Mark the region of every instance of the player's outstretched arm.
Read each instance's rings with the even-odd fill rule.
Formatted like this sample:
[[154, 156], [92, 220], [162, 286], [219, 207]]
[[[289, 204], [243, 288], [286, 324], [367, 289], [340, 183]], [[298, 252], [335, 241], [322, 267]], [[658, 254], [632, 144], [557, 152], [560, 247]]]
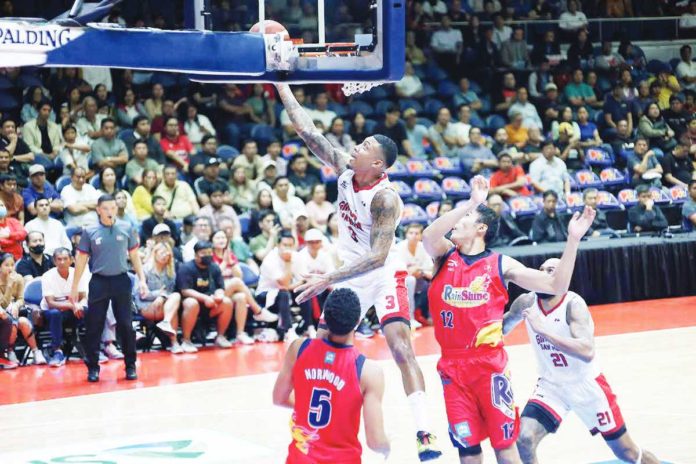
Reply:
[[294, 396], [292, 378], [292, 371], [297, 358], [297, 354], [302, 343], [306, 339], [302, 338], [293, 342], [289, 347], [286, 353], [282, 366], [275, 383], [273, 391], [273, 401], [274, 405], [291, 408], [294, 408]]
[[530, 307], [533, 303], [534, 297], [534, 293], [526, 293], [516, 298], [512, 304], [509, 311], [504, 314], [503, 321], [503, 334], [506, 335], [514, 329], [524, 319], [523, 312], [525, 309]]
[[593, 222], [596, 213], [592, 208], [586, 207], [582, 214], [576, 212], [570, 222], [568, 228], [569, 233], [567, 243], [555, 272], [551, 275], [535, 269], [528, 268], [518, 261], [505, 255], [503, 261], [503, 273], [506, 282], [513, 282], [523, 288], [532, 291], [556, 295], [567, 293], [570, 284], [578, 249], [579, 243]]
[[310, 150], [323, 162], [334, 169], [339, 175], [346, 170], [348, 164], [349, 156], [344, 152], [335, 148], [323, 135], [316, 127], [311, 118], [298, 102], [292, 92], [289, 85], [285, 84], [276, 84], [281, 100], [297, 133], [307, 145]]
[[548, 339], [557, 348], [564, 353], [586, 362], [591, 361], [595, 356], [594, 335], [591, 323], [591, 315], [585, 302], [580, 297], [574, 297], [569, 302], [567, 317], [572, 337], [562, 337], [548, 332], [545, 321], [541, 319], [538, 313], [533, 313], [528, 310], [523, 311], [523, 315], [528, 321], [534, 331]]
[[384, 374], [381, 368], [367, 359], [363, 366], [361, 378], [361, 388], [363, 392], [363, 412], [367, 445], [371, 449], [376, 452], [388, 457], [390, 450], [390, 444], [385, 432], [383, 419], [382, 402], [384, 390]]
[[445, 238], [446, 234], [450, 232], [461, 218], [474, 211], [481, 204], [486, 201], [488, 194], [488, 182], [483, 176], [475, 176], [471, 181], [472, 192], [469, 200], [462, 205], [446, 213], [442, 216], [438, 218], [424, 230], [422, 238], [423, 245], [430, 256], [435, 259], [439, 258], [448, 252], [453, 246], [452, 242]]

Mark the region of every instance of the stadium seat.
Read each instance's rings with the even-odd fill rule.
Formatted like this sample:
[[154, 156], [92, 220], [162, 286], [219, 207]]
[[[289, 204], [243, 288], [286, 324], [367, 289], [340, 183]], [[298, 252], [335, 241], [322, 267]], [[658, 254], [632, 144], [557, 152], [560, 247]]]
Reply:
[[399, 107], [402, 113], [407, 109], [411, 108], [415, 109], [418, 114], [423, 113], [423, 107], [419, 101], [414, 99], [399, 99]]
[[443, 175], [450, 176], [461, 176], [463, 171], [459, 159], [455, 158], [443, 157], [436, 157], [433, 161], [433, 165], [436, 170], [440, 171]]
[[446, 100], [451, 98], [454, 94], [458, 92], [459, 90], [458, 86], [452, 82], [448, 80], [443, 81], [439, 82], [437, 92], [439, 96]]
[[389, 107], [393, 106], [395, 104], [394, 103], [388, 100], [384, 100], [376, 103], [373, 113], [373, 116], [382, 118], [386, 113]]
[[661, 70], [666, 69], [670, 66], [668, 65], [662, 61], [656, 59], [652, 59], [648, 61], [647, 66], [646, 68], [649, 73], [657, 75]]
[[581, 189], [590, 188], [598, 188], [602, 187], [602, 182], [598, 176], [591, 170], [584, 169], [576, 172], [574, 176], [576, 181]]
[[227, 162], [233, 159], [239, 155], [239, 150], [232, 146], [228, 145], [220, 145], [217, 150], [217, 156], [223, 160]]
[[485, 121], [485, 125], [488, 130], [493, 133], [499, 129], [505, 127], [506, 123], [505, 119], [501, 115], [494, 114], [487, 117]]
[[600, 179], [605, 187], [620, 185], [626, 185], [627, 181], [626, 177], [623, 172], [613, 167], [603, 169], [600, 173]]
[[338, 177], [335, 170], [331, 167], [323, 164], [320, 170], [320, 175], [322, 183], [336, 182]]
[[302, 146], [302, 143], [298, 141], [292, 141], [284, 144], [281, 150], [281, 153], [284, 159], [289, 159], [293, 156], [299, 152]]
[[591, 166], [605, 167], [609, 167], [614, 165], [614, 160], [613, 155], [601, 148], [595, 147], [587, 150], [586, 153], [586, 162]]
[[437, 215], [439, 210], [440, 202], [438, 201], [433, 201], [426, 206], [425, 210], [429, 220], [431, 221], [437, 218]]
[[679, 204], [679, 205], [684, 203], [688, 197], [688, 193], [685, 187], [678, 186], [673, 186], [669, 191], [669, 195], [673, 204]]
[[611, 193], [607, 191], [599, 191], [597, 199], [597, 208], [605, 210], [617, 210], [622, 208], [622, 206], [618, 199]]
[[527, 196], [519, 196], [509, 199], [507, 202], [510, 207], [510, 210], [513, 215], [517, 217], [521, 217], [535, 215], [540, 209], [537, 203], [531, 197]]
[[[565, 200], [559, 198], [557, 202], [556, 211], [560, 213], [564, 213], [568, 210], [568, 206]], [[543, 195], [535, 195], [531, 197], [533, 201], [537, 204], [539, 210], [543, 209]]]
[[567, 195], [565, 199], [567, 206], [573, 212], [582, 210], [584, 206], [583, 195], [579, 192], [575, 191]]
[[248, 234], [250, 222], [250, 215], [247, 213], [243, 213], [245, 214], [241, 214], [238, 216], [240, 223], [240, 227], [242, 235], [245, 236]]
[[425, 101], [423, 106], [424, 110], [423, 110], [426, 115], [433, 117], [433, 119], [436, 119], [437, 114], [440, 109], [446, 106], [443, 102], [437, 99], [432, 98]]
[[436, 177], [438, 173], [427, 160], [409, 160], [406, 164], [406, 169], [409, 175], [413, 177], [427, 177], [431, 178]]
[[425, 70], [426, 75], [426, 79], [433, 82], [447, 81], [448, 77], [447, 73], [442, 69], [432, 62], [428, 64]]
[[350, 103], [348, 107], [348, 113], [352, 116], [358, 113], [362, 113], [364, 117], [368, 118], [374, 115], [375, 111], [373, 107], [368, 103], [362, 100], [358, 100]]
[[0, 91], [0, 112], [6, 112], [10, 113], [20, 108], [21, 104], [20, 100], [13, 95], [5, 92]]
[[423, 83], [423, 87], [422, 96], [425, 98], [431, 97], [437, 94], [437, 90], [430, 84], [426, 82], [427, 83]]
[[349, 114], [346, 106], [336, 102], [330, 101], [329, 100], [327, 107], [330, 111], [334, 111], [335, 112], [337, 116], [342, 118], [347, 116]]
[[57, 179], [56, 184], [55, 186], [57, 191], [60, 193], [64, 187], [70, 184], [71, 180], [70, 176], [66, 175], [63, 175]]
[[428, 224], [429, 220], [428, 214], [426, 212], [422, 207], [416, 204], [412, 203], [406, 203], [403, 208], [401, 219], [401, 225], [407, 225], [413, 223], [423, 224], [424, 225]]
[[242, 272], [242, 279], [248, 287], [253, 287], [257, 284], [259, 279], [259, 275], [246, 263], [240, 262], [239, 265]]
[[10, 78], [5, 75], [0, 75], [0, 91], [9, 90], [15, 89], [15, 85]]
[[44, 87], [44, 85], [40, 78], [33, 74], [29, 73], [22, 73], [19, 77], [17, 81], [17, 87], [22, 88], [26, 88], [34, 86]]
[[266, 124], [257, 124], [252, 127], [251, 132], [251, 138], [261, 145], [266, 146], [272, 141], [276, 139], [275, 131], [272, 127]]
[[366, 99], [370, 101], [375, 102], [383, 100], [390, 98], [393, 94], [393, 86], [378, 86], [373, 88], [365, 94]]
[[620, 191], [617, 198], [621, 205], [623, 205], [626, 209], [634, 205], [638, 202], [637, 195], [634, 189], [628, 188]]
[[392, 166], [386, 171], [390, 179], [401, 179], [409, 177], [409, 174], [405, 165], [400, 161], [396, 160]]
[[442, 200], [444, 197], [444, 193], [441, 187], [432, 179], [424, 178], [426, 179], [418, 179], [414, 184], [413, 191], [417, 200], [424, 201], [431, 201]]
[[40, 305], [42, 298], [42, 291], [41, 278], [36, 278], [25, 286], [24, 291], [24, 301], [31, 305]]
[[89, 183], [96, 189], [100, 189], [101, 185], [99, 175], [95, 175], [90, 179]]
[[390, 181], [394, 187], [396, 191], [399, 195], [403, 201], [410, 200], [413, 196], [413, 189], [407, 184], [403, 181], [399, 180]]
[[471, 193], [471, 189], [467, 182], [463, 178], [455, 176], [451, 176], [443, 179], [441, 185], [442, 189], [448, 197], [454, 199], [469, 198]]
[[655, 204], [660, 206], [667, 205], [671, 203], [671, 196], [660, 188], [655, 187], [651, 187], [650, 192], [653, 200]]
[[418, 117], [417, 120], [417, 124], [420, 124], [427, 128], [430, 128], [434, 123], [433, 121], [427, 118], [423, 117]]
[[366, 132], [370, 134], [374, 132], [378, 122], [372, 119], [366, 119], [364, 128]]

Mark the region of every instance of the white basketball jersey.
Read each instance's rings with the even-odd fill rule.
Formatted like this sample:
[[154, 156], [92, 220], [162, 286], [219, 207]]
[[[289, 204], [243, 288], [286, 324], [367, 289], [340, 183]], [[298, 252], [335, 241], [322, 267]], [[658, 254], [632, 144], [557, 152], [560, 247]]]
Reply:
[[[370, 239], [372, 224], [371, 204], [374, 197], [379, 191], [392, 187], [386, 173], [372, 186], [358, 188], [353, 182], [354, 170], [347, 169], [338, 179], [337, 186], [338, 186], [337, 211], [339, 223], [339, 236], [337, 246], [338, 254], [344, 265], [352, 263], [371, 251]], [[404, 268], [393, 242], [385, 267], [391, 269]], [[404, 205], [399, 198], [399, 218]]]
[[[564, 353], [556, 348], [549, 340], [533, 331], [525, 319], [525, 323], [531, 344], [535, 352], [538, 362], [539, 376], [552, 383], [561, 384], [566, 384], [588, 379], [595, 379], [601, 372], [596, 359], [586, 362]], [[535, 298], [532, 311], [537, 312], [541, 318], [546, 320], [547, 326], [553, 335], [566, 338], [572, 338], [567, 318], [568, 304], [575, 298], [581, 298], [577, 294], [569, 291], [557, 306], [546, 312], [540, 306], [539, 299]], [[591, 319], [590, 319], [591, 329], [595, 328]]]

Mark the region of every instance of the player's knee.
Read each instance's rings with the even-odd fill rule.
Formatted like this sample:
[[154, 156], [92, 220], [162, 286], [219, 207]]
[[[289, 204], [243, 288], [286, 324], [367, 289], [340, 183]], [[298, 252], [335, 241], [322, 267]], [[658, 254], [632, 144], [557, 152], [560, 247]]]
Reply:
[[624, 446], [619, 446], [617, 447], [613, 447], [613, 451], [616, 457], [620, 460], [631, 463], [635, 463], [638, 458], [640, 453], [638, 447]]

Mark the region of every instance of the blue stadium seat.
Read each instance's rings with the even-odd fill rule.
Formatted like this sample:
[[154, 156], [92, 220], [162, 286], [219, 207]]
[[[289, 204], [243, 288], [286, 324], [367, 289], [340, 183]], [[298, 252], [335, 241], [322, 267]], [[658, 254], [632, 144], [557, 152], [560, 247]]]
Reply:
[[445, 80], [438, 83], [438, 92], [439, 96], [445, 99], [451, 98], [454, 94], [458, 92], [459, 90], [458, 86], [454, 83], [448, 80]]
[[44, 87], [42, 80], [34, 74], [26, 73], [22, 73], [19, 77], [17, 81], [17, 87], [24, 88], [32, 87], [33, 86]]
[[99, 175], [95, 175], [90, 179], [89, 183], [96, 189], [100, 189], [101, 185]]
[[540, 209], [538, 205], [531, 197], [527, 196], [519, 196], [509, 199], [507, 202], [510, 207], [510, 210], [513, 215], [517, 217], [521, 217], [535, 215]]
[[472, 115], [470, 119], [470, 123], [472, 127], [476, 127], [480, 129], [481, 129], [485, 127], [485, 121], [476, 115]]
[[367, 133], [373, 133], [378, 123], [375, 120], [371, 119], [366, 119], [364, 128]]
[[506, 123], [505, 119], [501, 115], [494, 114], [487, 117], [485, 121], [485, 127], [490, 130], [491, 133], [493, 133], [499, 129], [505, 127]]
[[670, 68], [668, 64], [660, 60], [654, 59], [652, 59], [648, 61], [646, 68], [649, 73], [654, 74], [658, 74], [661, 70]]
[[589, 148], [586, 152], [586, 162], [591, 166], [606, 167], [613, 166], [615, 161], [612, 153], [609, 153], [606, 149], [599, 147]]
[[576, 172], [574, 176], [577, 183], [581, 189], [588, 188], [598, 188], [602, 187], [602, 182], [598, 176], [592, 171], [587, 169], [583, 169]]
[[618, 199], [611, 193], [607, 191], [599, 191], [597, 199], [597, 208], [605, 210], [618, 210], [622, 208], [622, 206]]
[[56, 182], [56, 190], [60, 193], [64, 187], [70, 184], [71, 180], [70, 176], [66, 175], [62, 175], [64, 176], [59, 177]]
[[392, 166], [387, 170], [388, 175], [390, 179], [403, 179], [409, 177], [408, 171], [405, 165], [400, 161], [396, 160]]
[[443, 179], [441, 185], [442, 189], [448, 198], [457, 199], [465, 198], [469, 198], [471, 193], [471, 189], [467, 182], [463, 178], [456, 176], [451, 176]]
[[320, 172], [321, 181], [326, 184], [332, 182], [336, 182], [338, 177], [335, 170], [329, 166], [322, 165]]
[[24, 302], [34, 305], [39, 305], [42, 299], [42, 292], [41, 277], [36, 278], [27, 284], [24, 289]]
[[329, 110], [334, 111], [338, 117], [345, 117], [349, 114], [346, 106], [336, 102], [332, 102], [330, 101], [327, 106]]
[[405, 201], [411, 199], [413, 196], [413, 189], [407, 184], [403, 181], [399, 180], [393, 180], [391, 182], [397, 192], [401, 198], [401, 199]]
[[686, 188], [679, 186], [673, 186], [669, 191], [669, 195], [671, 199], [672, 204], [680, 205], [684, 203], [688, 197], [688, 193]]
[[627, 179], [624, 173], [616, 168], [610, 167], [603, 169], [600, 173], [600, 179], [605, 187], [620, 185], [624, 185], [627, 183]]
[[430, 62], [426, 68], [426, 79], [432, 82], [439, 82], [448, 79], [448, 76], [446, 72], [435, 64]]
[[431, 97], [437, 94], [437, 90], [431, 84], [427, 83], [423, 83], [423, 87], [422, 96], [426, 98]]
[[225, 161], [229, 161], [239, 155], [239, 150], [232, 146], [228, 145], [220, 145], [217, 150], [217, 154], [221, 159]]
[[248, 234], [250, 222], [250, 216], [247, 212], [238, 216], [240, 223], [241, 232], [244, 237]]
[[259, 279], [259, 275], [246, 263], [240, 262], [239, 265], [242, 272], [242, 279], [247, 286], [252, 287], [257, 284]]
[[426, 127], [426, 128], [430, 128], [434, 123], [433, 121], [427, 118], [423, 117], [418, 117], [417, 120], [417, 124], [420, 124]]
[[401, 225], [407, 225], [413, 223], [423, 224], [424, 225], [428, 224], [429, 220], [428, 214], [426, 212], [421, 206], [413, 203], [406, 203], [402, 212], [401, 221]]
[[415, 195], [416, 199], [423, 201], [429, 201], [442, 200], [444, 197], [444, 193], [442, 189], [435, 180], [427, 178], [419, 179], [414, 183], [413, 191]]
[[486, 114], [490, 113], [492, 105], [491, 102], [490, 98], [488, 95], [484, 95], [480, 97], [481, 105], [482, 105], [479, 111], [480, 113], [485, 115]]
[[257, 141], [261, 145], [268, 145], [271, 141], [276, 139], [274, 128], [269, 125], [265, 124], [257, 124], [252, 127], [251, 132], [251, 138]]
[[383, 100], [390, 98], [393, 94], [393, 86], [378, 86], [373, 88], [365, 94], [366, 98], [370, 101], [375, 102]]
[[674, 58], [669, 61], [670, 66], [674, 72], [676, 69], [681, 60], [680, 58]]
[[406, 110], [407, 109], [411, 108], [415, 109], [418, 113], [423, 113], [423, 106], [417, 100], [413, 99], [400, 99], [399, 102], [399, 107], [402, 112]]
[[427, 160], [409, 160], [406, 164], [406, 169], [409, 175], [413, 177], [420, 177], [418, 178], [427, 177], [432, 178], [437, 176], [437, 172]]
[[425, 115], [431, 116], [435, 119], [440, 109], [447, 106], [443, 102], [437, 99], [430, 98], [426, 100], [423, 106]]
[[669, 205], [671, 202], [671, 196], [660, 188], [655, 187], [651, 187], [650, 190], [651, 195], [654, 202], [657, 205], [663, 206], [664, 205]]
[[429, 220], [431, 221], [437, 218], [438, 210], [439, 210], [440, 202], [438, 201], [433, 201], [427, 205], [425, 210]]
[[460, 176], [463, 172], [459, 158], [441, 157], [437, 157], [433, 160], [433, 164], [436, 170], [440, 171], [443, 175], [448, 176]]
[[373, 107], [368, 103], [364, 101], [358, 100], [350, 103], [348, 107], [348, 113], [353, 116], [358, 113], [362, 113], [364, 117], [368, 118], [374, 115], [375, 111]]
[[384, 100], [382, 101], [376, 102], [375, 108], [373, 114], [376, 117], [383, 117], [386, 113], [389, 107], [393, 106], [395, 104], [394, 103], [388, 100]]
[[469, 82], [469, 89], [478, 95], [482, 94], [483, 90], [481, 86], [478, 82], [475, 81], [470, 79]]
[[617, 198], [620, 204], [626, 208], [628, 208], [634, 205], [638, 202], [637, 195], [634, 189], [628, 188], [620, 191]]
[[0, 111], [7, 112], [12, 112], [19, 109], [21, 105], [21, 101], [13, 95], [6, 92], [0, 91]]
[[573, 212], [582, 210], [584, 206], [583, 195], [579, 192], [575, 191], [566, 196], [565, 200], [568, 208]]

